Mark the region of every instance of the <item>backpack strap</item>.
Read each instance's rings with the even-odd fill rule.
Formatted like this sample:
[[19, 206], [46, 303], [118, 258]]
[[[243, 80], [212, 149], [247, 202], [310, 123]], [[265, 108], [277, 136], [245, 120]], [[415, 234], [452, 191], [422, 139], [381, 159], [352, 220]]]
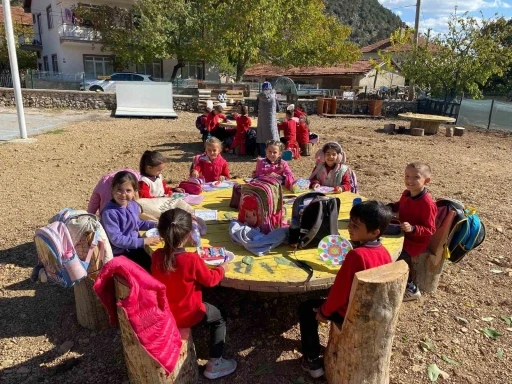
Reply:
[[316, 198], [308, 205], [314, 204], [318, 204], [318, 213], [316, 216], [315, 222], [309, 231], [305, 235], [300, 237], [298, 245], [299, 248], [302, 248], [310, 243], [315, 236], [318, 232], [322, 224], [323, 220], [323, 204], [318, 201], [318, 198]]

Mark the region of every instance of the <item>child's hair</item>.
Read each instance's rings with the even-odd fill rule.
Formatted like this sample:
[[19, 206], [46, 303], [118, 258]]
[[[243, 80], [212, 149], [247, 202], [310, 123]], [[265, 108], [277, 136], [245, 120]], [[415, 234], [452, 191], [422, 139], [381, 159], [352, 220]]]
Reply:
[[130, 182], [135, 192], [136, 191], [138, 190], [138, 182], [136, 178], [131, 172], [127, 171], [120, 171], [115, 174], [112, 180], [111, 188], [112, 196], [114, 191], [117, 186], [121, 185], [127, 182]]
[[363, 202], [352, 207], [350, 214], [350, 218], [358, 218], [363, 223], [364, 223], [368, 232], [379, 230], [381, 235], [384, 233], [388, 226], [393, 215], [389, 207], [378, 201], [372, 200]]
[[211, 108], [207, 107], [205, 107], [203, 111], [207, 113], [209, 113], [213, 110]]
[[145, 151], [142, 156], [140, 162], [140, 174], [143, 176], [149, 176], [146, 171], [147, 166], [153, 167], [157, 166], [163, 163], [166, 163], [167, 161], [164, 155], [157, 151]]
[[323, 145], [325, 146], [322, 147], [322, 151], [325, 155], [326, 151], [332, 149], [336, 151], [339, 155], [342, 151], [342, 149], [340, 145], [336, 142], [329, 142]]
[[264, 148], [268, 148], [270, 146], [278, 146], [280, 152], [282, 152], [284, 147], [283, 143], [281, 141], [275, 140], [268, 140], [266, 143], [266, 147]]
[[248, 113], [248, 106], [244, 105], [242, 105], [241, 108], [241, 115], [246, 116]]
[[431, 169], [429, 165], [425, 163], [419, 162], [412, 162], [407, 165], [406, 168], [413, 168], [415, 169], [422, 174], [423, 177], [429, 178], [431, 175]]
[[185, 243], [192, 230], [192, 218], [191, 214], [180, 208], [174, 208], [166, 211], [160, 216], [157, 227], [158, 231], [164, 242], [164, 257], [160, 266], [158, 266], [162, 271], [167, 272], [173, 271], [175, 267], [175, 257], [174, 252]]
[[213, 136], [211, 136], [211, 137], [205, 140], [205, 147], [209, 145], [217, 145], [221, 146], [222, 144], [222, 143], [217, 137]]
[[221, 113], [223, 112], [223, 108], [222, 105], [219, 104], [215, 106], [214, 109], [216, 112]]
[[294, 113], [294, 110], [292, 109], [288, 110], [287, 110], [285, 114], [288, 116], [292, 117]]

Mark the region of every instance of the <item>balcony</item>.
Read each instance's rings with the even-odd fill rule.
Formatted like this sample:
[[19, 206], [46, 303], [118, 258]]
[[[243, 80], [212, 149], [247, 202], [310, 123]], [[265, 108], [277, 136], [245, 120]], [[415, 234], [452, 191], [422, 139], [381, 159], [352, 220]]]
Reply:
[[42, 46], [41, 38], [40, 34], [31, 34], [23, 33], [18, 36], [18, 40], [20, 49], [27, 51], [41, 51], [43, 47]]
[[61, 43], [68, 42], [93, 42], [98, 41], [101, 36], [99, 32], [90, 27], [87, 27], [70, 24], [63, 24], [59, 26], [58, 31]]

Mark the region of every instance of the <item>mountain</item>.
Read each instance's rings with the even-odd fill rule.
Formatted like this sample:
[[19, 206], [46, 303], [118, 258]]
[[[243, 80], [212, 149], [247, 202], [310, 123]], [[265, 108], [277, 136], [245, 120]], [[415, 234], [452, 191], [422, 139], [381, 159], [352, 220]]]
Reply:
[[388, 38], [393, 31], [405, 25], [399, 17], [391, 11], [383, 6], [376, 0], [324, 0], [327, 12], [328, 12], [338, 17], [342, 23], [352, 28], [352, 33], [350, 39], [361, 47], [368, 45], [380, 40]]

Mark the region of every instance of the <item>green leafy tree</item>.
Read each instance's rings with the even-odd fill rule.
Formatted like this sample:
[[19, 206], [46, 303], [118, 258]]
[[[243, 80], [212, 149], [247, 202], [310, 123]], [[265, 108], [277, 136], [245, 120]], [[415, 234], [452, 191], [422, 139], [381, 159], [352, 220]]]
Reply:
[[[19, 49], [17, 38], [18, 34], [25, 33], [32, 36], [33, 32], [32, 27], [20, 25], [15, 23], [13, 25], [16, 47], [16, 51], [19, 70], [34, 69], [37, 67], [37, 60], [36, 53]], [[5, 26], [2, 19], [0, 26], [0, 72], [6, 71], [10, 71], [10, 63], [8, 53], [7, 41], [5, 31]]]
[[[488, 81], [483, 90], [486, 93], [497, 95], [507, 96], [512, 98], [512, 63], [502, 76], [494, 75]], [[501, 44], [511, 50], [512, 50], [512, 19], [507, 20], [503, 18], [498, 18], [494, 23], [489, 24], [488, 29], [490, 29], [491, 33], [496, 34], [497, 31], [503, 31], [498, 34], [502, 39]]]
[[448, 23], [448, 32], [431, 37], [427, 36], [425, 40], [421, 39], [417, 47], [413, 46], [413, 30], [398, 30], [391, 37], [392, 47], [390, 51], [380, 55], [389, 62], [391, 57], [399, 64], [402, 72], [406, 78], [414, 80], [417, 85], [430, 91], [433, 95], [443, 97], [447, 100], [459, 96], [464, 92], [476, 98], [482, 97], [481, 87], [494, 75], [502, 76], [512, 62], [512, 50], [503, 43], [505, 34], [509, 33], [509, 28], [492, 29], [488, 27], [494, 22], [483, 18], [479, 20], [466, 14], [459, 16], [453, 15]]

